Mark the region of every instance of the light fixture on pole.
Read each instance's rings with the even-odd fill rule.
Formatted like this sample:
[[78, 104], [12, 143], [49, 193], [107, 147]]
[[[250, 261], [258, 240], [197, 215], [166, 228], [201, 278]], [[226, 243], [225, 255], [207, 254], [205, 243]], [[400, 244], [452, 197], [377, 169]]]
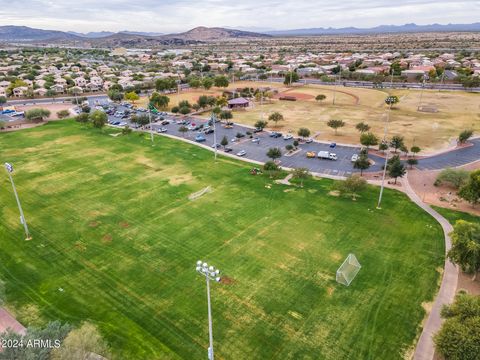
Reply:
[[211, 307], [210, 292], [210, 286], [209, 284], [210, 280], [217, 281], [215, 282], [220, 282], [221, 279], [219, 275], [220, 271], [214, 267], [209, 265], [205, 262], [199, 260], [196, 264], [196, 271], [202, 275], [206, 277], [207, 297], [208, 311], [209, 333], [209, 337], [208, 360], [214, 360], [213, 340], [212, 325]]
[[14, 193], [19, 210], [20, 214], [20, 222], [23, 224], [26, 238], [26, 240], [31, 240], [31, 237], [29, 232], [28, 227], [18, 195], [13, 179], [12, 174], [14, 170], [13, 169], [13, 165], [9, 163], [5, 163], [4, 165], [10, 180]]

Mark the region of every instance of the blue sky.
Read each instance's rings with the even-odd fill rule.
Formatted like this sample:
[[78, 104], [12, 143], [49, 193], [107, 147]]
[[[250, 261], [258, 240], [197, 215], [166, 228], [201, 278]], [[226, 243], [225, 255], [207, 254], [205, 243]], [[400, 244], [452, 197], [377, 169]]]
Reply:
[[344, 0], [340, 1], [324, 0], [137, 0], [0, 0], [0, 25], [22, 25], [49, 29], [68, 30], [82, 32], [106, 30], [111, 31], [129, 30], [134, 31], [171, 32], [181, 32], [197, 26], [217, 26], [258, 30], [321, 27], [370, 27], [382, 24], [401, 24], [413, 22], [419, 24], [442, 23], [468, 23], [480, 21], [480, 1], [464, 0]]

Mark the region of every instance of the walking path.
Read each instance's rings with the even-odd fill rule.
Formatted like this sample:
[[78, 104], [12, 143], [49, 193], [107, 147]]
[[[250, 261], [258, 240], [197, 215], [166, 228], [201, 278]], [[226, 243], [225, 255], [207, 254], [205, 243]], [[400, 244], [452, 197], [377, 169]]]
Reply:
[[[440, 288], [431, 310], [424, 324], [422, 333], [418, 341], [413, 358], [415, 360], [432, 360], [435, 352], [433, 340], [433, 336], [440, 328], [442, 321], [440, 314], [443, 305], [452, 303], [456, 292], [458, 277], [458, 269], [446, 256], [443, 277]], [[437, 220], [440, 224], [444, 232], [445, 240], [445, 250], [447, 253], [451, 246], [451, 240], [449, 234], [453, 229], [450, 223], [442, 216], [428, 205], [424, 203], [412, 189], [408, 181], [408, 173], [404, 182], [405, 191], [411, 200]]]
[[0, 308], [0, 333], [4, 332], [8, 329], [10, 329], [16, 333], [23, 335], [26, 333], [26, 328], [15, 319], [8, 311], [3, 308]]

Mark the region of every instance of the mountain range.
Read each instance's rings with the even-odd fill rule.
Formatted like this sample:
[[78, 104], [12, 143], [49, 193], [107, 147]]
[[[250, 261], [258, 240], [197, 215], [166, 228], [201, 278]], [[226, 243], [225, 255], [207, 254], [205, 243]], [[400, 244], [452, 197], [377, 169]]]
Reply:
[[440, 24], [418, 25], [413, 23], [402, 25], [382, 25], [370, 28], [358, 28], [354, 27], [334, 28], [312, 28], [300, 29], [284, 30], [268, 31], [264, 33], [274, 36], [303, 36], [326, 35], [357, 34], [386, 33], [428, 32], [475, 32], [480, 31], [480, 22], [469, 24], [448, 24], [444, 25]]
[[282, 30], [259, 32], [217, 27], [205, 27], [201, 26], [182, 33], [170, 34], [164, 34], [152, 32], [142, 32], [124, 31], [116, 33], [105, 31], [84, 33], [37, 29], [24, 26], [0, 26], [0, 41], [7, 42], [42, 42], [55, 43], [62, 42], [87, 43], [93, 46], [147, 46], [176, 44], [177, 45], [223, 40], [227, 40], [243, 38], [266, 38], [274, 36], [303, 36], [326, 35], [357, 34], [414, 32], [439, 32], [480, 31], [480, 22], [469, 24], [445, 24], [417, 25], [412, 23], [403, 25], [382, 25], [370, 28], [347, 27], [343, 28], [317, 28]]

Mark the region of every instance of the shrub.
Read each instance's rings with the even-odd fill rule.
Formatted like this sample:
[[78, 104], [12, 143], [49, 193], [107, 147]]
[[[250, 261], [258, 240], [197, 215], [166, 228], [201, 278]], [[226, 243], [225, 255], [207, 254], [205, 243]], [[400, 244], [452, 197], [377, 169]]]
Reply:
[[465, 170], [459, 169], [446, 168], [439, 173], [435, 181], [434, 186], [438, 186], [442, 184], [447, 183], [454, 187], [454, 188], [458, 189], [467, 182], [469, 176], [469, 172]]
[[460, 144], [464, 144], [468, 139], [472, 137], [473, 133], [473, 131], [471, 130], [464, 130], [459, 134], [458, 141]]

